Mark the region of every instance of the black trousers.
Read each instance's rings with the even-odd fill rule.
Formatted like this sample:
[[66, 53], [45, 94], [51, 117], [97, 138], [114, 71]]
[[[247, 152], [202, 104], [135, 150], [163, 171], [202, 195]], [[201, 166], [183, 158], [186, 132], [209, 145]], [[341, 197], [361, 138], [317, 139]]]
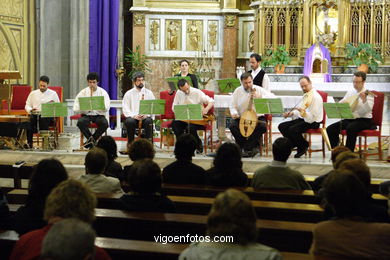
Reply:
[[346, 146], [348, 148], [352, 151], [354, 151], [356, 143], [357, 135], [360, 131], [364, 130], [369, 129], [373, 126], [373, 121], [369, 118], [359, 118], [355, 119], [345, 119], [335, 123], [327, 127], [327, 132], [332, 148], [338, 146], [339, 142], [339, 135], [341, 130], [346, 130], [347, 133]]
[[240, 118], [232, 120], [231, 121], [229, 128], [236, 142], [240, 147], [242, 149], [245, 151], [250, 151], [254, 148], [259, 146], [259, 142], [262, 134], [266, 132], [266, 127], [265, 118], [266, 117], [262, 116], [258, 118], [259, 120], [255, 128], [253, 133], [247, 138], [243, 137], [241, 133], [240, 132], [239, 126]]
[[188, 127], [188, 123], [182, 121], [174, 120], [172, 123], [172, 128], [176, 137], [176, 139], [186, 132], [188, 132], [188, 128], [189, 129], [189, 133], [195, 137], [197, 144], [197, 149], [202, 149], [202, 142], [198, 135], [197, 130], [204, 130], [204, 126], [203, 125], [191, 124], [190, 123]]
[[40, 115], [30, 115], [30, 122], [31, 126], [30, 129], [27, 129], [27, 141], [31, 148], [32, 146], [33, 138], [33, 134], [38, 132], [38, 117], [39, 119], [39, 130], [48, 130], [51, 123], [52, 124], [54, 122], [54, 118], [48, 117], [49, 118], [38, 116]]
[[[101, 115], [82, 115], [82, 117], [78, 119], [77, 126], [83, 134], [87, 139], [93, 136], [94, 140], [98, 140], [103, 133], [105, 132], [108, 127], [108, 122], [105, 116]], [[95, 131], [93, 135], [92, 134], [88, 127], [91, 122], [96, 123], [98, 127], [96, 131]]]
[[308, 147], [308, 143], [304, 138], [302, 134], [309, 129], [318, 129], [320, 125], [321, 124], [317, 122], [309, 123], [305, 122], [303, 118], [299, 118], [297, 119], [285, 122], [279, 124], [278, 128], [282, 135], [287, 138], [292, 142], [293, 146], [293, 147], [297, 147], [298, 151], [302, 150]]
[[[128, 143], [130, 143], [134, 141], [134, 137], [136, 129], [138, 128], [139, 120], [135, 119], [131, 117], [127, 117], [124, 123], [124, 126], [125, 124], [128, 139]], [[144, 129], [145, 137], [146, 139], [150, 140], [152, 139], [153, 129], [153, 119], [150, 117], [148, 117], [142, 120], [142, 128]]]

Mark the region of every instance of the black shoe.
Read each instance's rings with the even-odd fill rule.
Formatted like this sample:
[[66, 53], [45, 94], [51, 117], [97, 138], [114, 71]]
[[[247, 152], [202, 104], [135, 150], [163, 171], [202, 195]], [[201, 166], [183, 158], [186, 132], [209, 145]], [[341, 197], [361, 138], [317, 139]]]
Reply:
[[307, 147], [303, 148], [302, 150], [300, 149], [298, 149], [297, 154], [294, 155], [294, 158], [299, 158], [307, 152], [308, 148], [309, 147]]
[[252, 151], [247, 151], [245, 149], [242, 153], [242, 157], [245, 158], [249, 158], [254, 157], [252, 155]]
[[94, 147], [95, 145], [95, 141], [93, 137], [94, 136], [90, 136], [86, 142], [84, 143], [83, 147], [87, 149], [90, 149]]
[[259, 149], [256, 147], [254, 147], [251, 152], [252, 152], [252, 157], [256, 156], [259, 152]]
[[196, 151], [197, 154], [202, 154], [203, 152], [203, 147], [199, 147], [201, 148], [197, 148]]

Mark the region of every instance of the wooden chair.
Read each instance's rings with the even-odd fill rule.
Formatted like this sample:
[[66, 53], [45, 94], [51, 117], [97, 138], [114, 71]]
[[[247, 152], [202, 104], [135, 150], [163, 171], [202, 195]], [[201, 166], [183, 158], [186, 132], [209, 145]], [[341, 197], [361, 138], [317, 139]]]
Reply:
[[[322, 143], [322, 148], [320, 149], [312, 149], [312, 138], [311, 140], [312, 134], [322, 135], [321, 134], [321, 128], [326, 128], [326, 113], [324, 108], [323, 110], [323, 119], [321, 123], [321, 127], [317, 129], [309, 129], [305, 132], [304, 133], [305, 136], [308, 136], [308, 140], [309, 146], [307, 151], [309, 154], [309, 158], [311, 158], [311, 154], [314, 152], [322, 152], [323, 156], [324, 159], [325, 157], [325, 142], [323, 137], [321, 135]], [[316, 90], [321, 96], [324, 103], [327, 102], [328, 93], [321, 91]]]
[[[161, 91], [160, 94], [160, 99], [164, 99], [166, 101], [165, 106], [165, 114], [161, 115], [160, 116], [160, 149], [162, 149], [163, 143], [162, 136], [163, 138], [163, 130], [166, 129], [167, 134], [167, 138], [170, 138], [171, 131], [170, 130], [172, 127], [172, 123], [175, 116], [173, 111], [172, 108], [173, 101], [176, 93], [176, 91], [172, 94], [170, 96], [169, 91]], [[168, 151], [170, 146], [168, 142], [167, 143]]]
[[[80, 150], [84, 150], [84, 136], [82, 132], [80, 130]], [[75, 114], [77, 115], [70, 116], [71, 121], [72, 120], [76, 120], [76, 121], [80, 118], [81, 118], [82, 115], [80, 114]], [[90, 123], [88, 126], [89, 129], [97, 129], [98, 127], [96, 123]], [[106, 130], [105, 135], [107, 135], [107, 131]]]
[[[204, 127], [203, 132], [204, 130], [204, 153], [207, 154], [208, 140], [207, 136], [207, 132], [209, 132], [210, 142], [210, 149], [212, 153], [213, 151], [213, 121], [209, 121]], [[213, 99], [214, 99], [214, 91], [206, 90], [207, 89], [202, 89], [202, 93], [203, 91], [205, 94]], [[214, 107], [208, 111], [208, 115], [214, 115]]]
[[[32, 86], [24, 85], [12, 85], [12, 92], [11, 101], [10, 114], [15, 115], [28, 115], [27, 111], [25, 109], [26, 102], [29, 95], [32, 90]], [[2, 114], [8, 114], [7, 107], [8, 109], [8, 104], [7, 100], [2, 100]]]
[[272, 148], [272, 114], [265, 114], [266, 124], [266, 133], [261, 136], [260, 143], [260, 156], [264, 155], [263, 154], [263, 151], [264, 149], [267, 157], [270, 150], [271, 152]]
[[[374, 104], [372, 112], [372, 119], [375, 125], [375, 129], [364, 130], [358, 133], [359, 143], [359, 153], [362, 154], [366, 158], [370, 156], [378, 155], [379, 160], [382, 160], [382, 150], [381, 135], [383, 115], [384, 99], [384, 93], [379, 92], [375, 91], [371, 91], [377, 96], [374, 99]], [[378, 137], [378, 153], [367, 153], [367, 137]], [[344, 138], [347, 134], [346, 130], [342, 130], [343, 142], [344, 144]], [[362, 152], [362, 137], [364, 137], [364, 148]]]

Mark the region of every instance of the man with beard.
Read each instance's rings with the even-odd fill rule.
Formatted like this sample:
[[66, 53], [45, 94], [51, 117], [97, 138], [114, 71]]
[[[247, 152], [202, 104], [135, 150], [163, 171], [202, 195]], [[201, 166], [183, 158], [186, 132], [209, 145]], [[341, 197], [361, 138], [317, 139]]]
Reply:
[[150, 115], [143, 115], [139, 114], [140, 100], [154, 100], [155, 98], [152, 92], [144, 87], [145, 81], [143, 72], [135, 72], [133, 76], [133, 88], [127, 91], [124, 96], [122, 103], [123, 109], [123, 113], [126, 117], [124, 124], [127, 130], [128, 144], [132, 143], [134, 141], [135, 129], [139, 126], [140, 121], [145, 134], [145, 138], [150, 140], [152, 137], [152, 128], [153, 120]]

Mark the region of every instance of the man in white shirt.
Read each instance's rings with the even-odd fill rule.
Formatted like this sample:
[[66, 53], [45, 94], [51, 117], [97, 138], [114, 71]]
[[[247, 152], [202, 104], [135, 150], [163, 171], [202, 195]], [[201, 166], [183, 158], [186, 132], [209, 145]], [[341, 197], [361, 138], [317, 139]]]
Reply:
[[48, 130], [49, 126], [54, 120], [54, 118], [44, 118], [40, 116], [41, 108], [41, 104], [53, 102], [60, 102], [59, 98], [56, 92], [48, 88], [49, 80], [49, 76], [41, 76], [39, 80], [39, 88], [31, 92], [28, 97], [26, 101], [25, 109], [30, 116], [31, 129], [27, 131], [27, 140], [30, 147], [32, 148], [32, 144], [33, 134], [38, 132], [38, 118], [39, 120], [39, 130]]
[[304, 93], [303, 99], [297, 107], [291, 111], [283, 114], [285, 118], [289, 117], [293, 117], [293, 120], [281, 123], [278, 127], [282, 135], [287, 138], [293, 143], [293, 147], [297, 147], [297, 154], [293, 157], [298, 158], [305, 154], [308, 148], [308, 142], [304, 139], [302, 134], [309, 129], [318, 129], [323, 119], [323, 100], [321, 96], [312, 86], [310, 78], [306, 76], [302, 76], [299, 80], [300, 85]]
[[356, 143], [357, 135], [361, 130], [369, 129], [373, 126], [372, 115], [372, 111], [374, 103], [374, 97], [371, 95], [367, 95], [366, 90], [364, 85], [366, 80], [366, 73], [359, 71], [354, 73], [353, 82], [354, 89], [348, 91], [340, 103], [350, 103], [352, 112], [354, 119], [345, 119], [335, 123], [327, 127], [327, 131], [328, 135], [332, 148], [338, 146], [339, 142], [339, 137], [340, 131], [345, 129], [347, 132], [346, 146], [352, 151], [354, 151]]
[[271, 98], [276, 96], [265, 89], [253, 84], [253, 79], [251, 73], [247, 72], [241, 75], [241, 86], [235, 89], [232, 98], [232, 102], [230, 108], [230, 112], [232, 119], [229, 128], [237, 143], [243, 151], [242, 156], [245, 157], [251, 157], [255, 156], [258, 152], [259, 142], [261, 135], [266, 132], [266, 126], [265, 119], [264, 115], [258, 114], [258, 122], [255, 128], [253, 133], [247, 138], [243, 137], [240, 131], [239, 127], [240, 117], [248, 108], [250, 97], [255, 98]]
[[133, 76], [133, 88], [127, 91], [124, 96], [122, 101], [123, 113], [127, 117], [124, 123], [127, 132], [128, 144], [134, 141], [135, 129], [139, 127], [139, 122], [142, 121], [142, 127], [144, 130], [145, 138], [149, 140], [152, 138], [153, 130], [153, 120], [150, 115], [143, 115], [139, 114], [140, 100], [154, 100], [155, 98], [152, 92], [144, 87], [145, 80], [144, 79], [144, 73], [140, 72], [136, 72]]
[[[99, 79], [98, 74], [94, 72], [87, 74], [88, 87], [81, 90], [75, 98], [73, 110], [77, 113], [81, 113], [82, 115], [78, 120], [77, 125], [80, 130], [87, 139], [86, 144], [85, 142], [84, 147], [89, 149], [93, 147], [101, 136], [106, 130], [108, 128], [107, 113], [110, 106], [110, 99], [108, 93], [102, 88], [97, 86]], [[82, 97], [91, 97], [93, 96], [103, 96], [104, 98], [105, 110], [80, 111], [79, 98]], [[91, 133], [88, 127], [91, 122], [96, 123], [98, 127], [94, 134]]]
[[258, 53], [254, 53], [250, 55], [250, 65], [252, 70], [248, 71], [252, 75], [253, 83], [253, 84], [261, 87], [265, 89], [269, 90], [270, 79], [263, 69], [262, 69], [260, 65], [261, 63], [261, 57]]
[[[215, 101], [200, 90], [189, 86], [188, 82], [184, 79], [180, 79], [178, 82], [178, 86], [179, 90], [176, 94], [172, 106], [173, 112], [175, 105], [194, 104], [203, 104], [207, 106], [202, 109], [203, 115], [206, 115], [213, 106]], [[174, 120], [172, 124], [172, 128], [174, 132], [177, 140], [189, 127], [189, 133], [193, 135], [197, 142], [197, 152], [202, 154], [203, 150], [202, 142], [197, 134], [197, 130], [201, 130], [205, 128], [201, 125], [192, 124], [190, 123], [188, 128], [188, 123], [178, 120]]]

